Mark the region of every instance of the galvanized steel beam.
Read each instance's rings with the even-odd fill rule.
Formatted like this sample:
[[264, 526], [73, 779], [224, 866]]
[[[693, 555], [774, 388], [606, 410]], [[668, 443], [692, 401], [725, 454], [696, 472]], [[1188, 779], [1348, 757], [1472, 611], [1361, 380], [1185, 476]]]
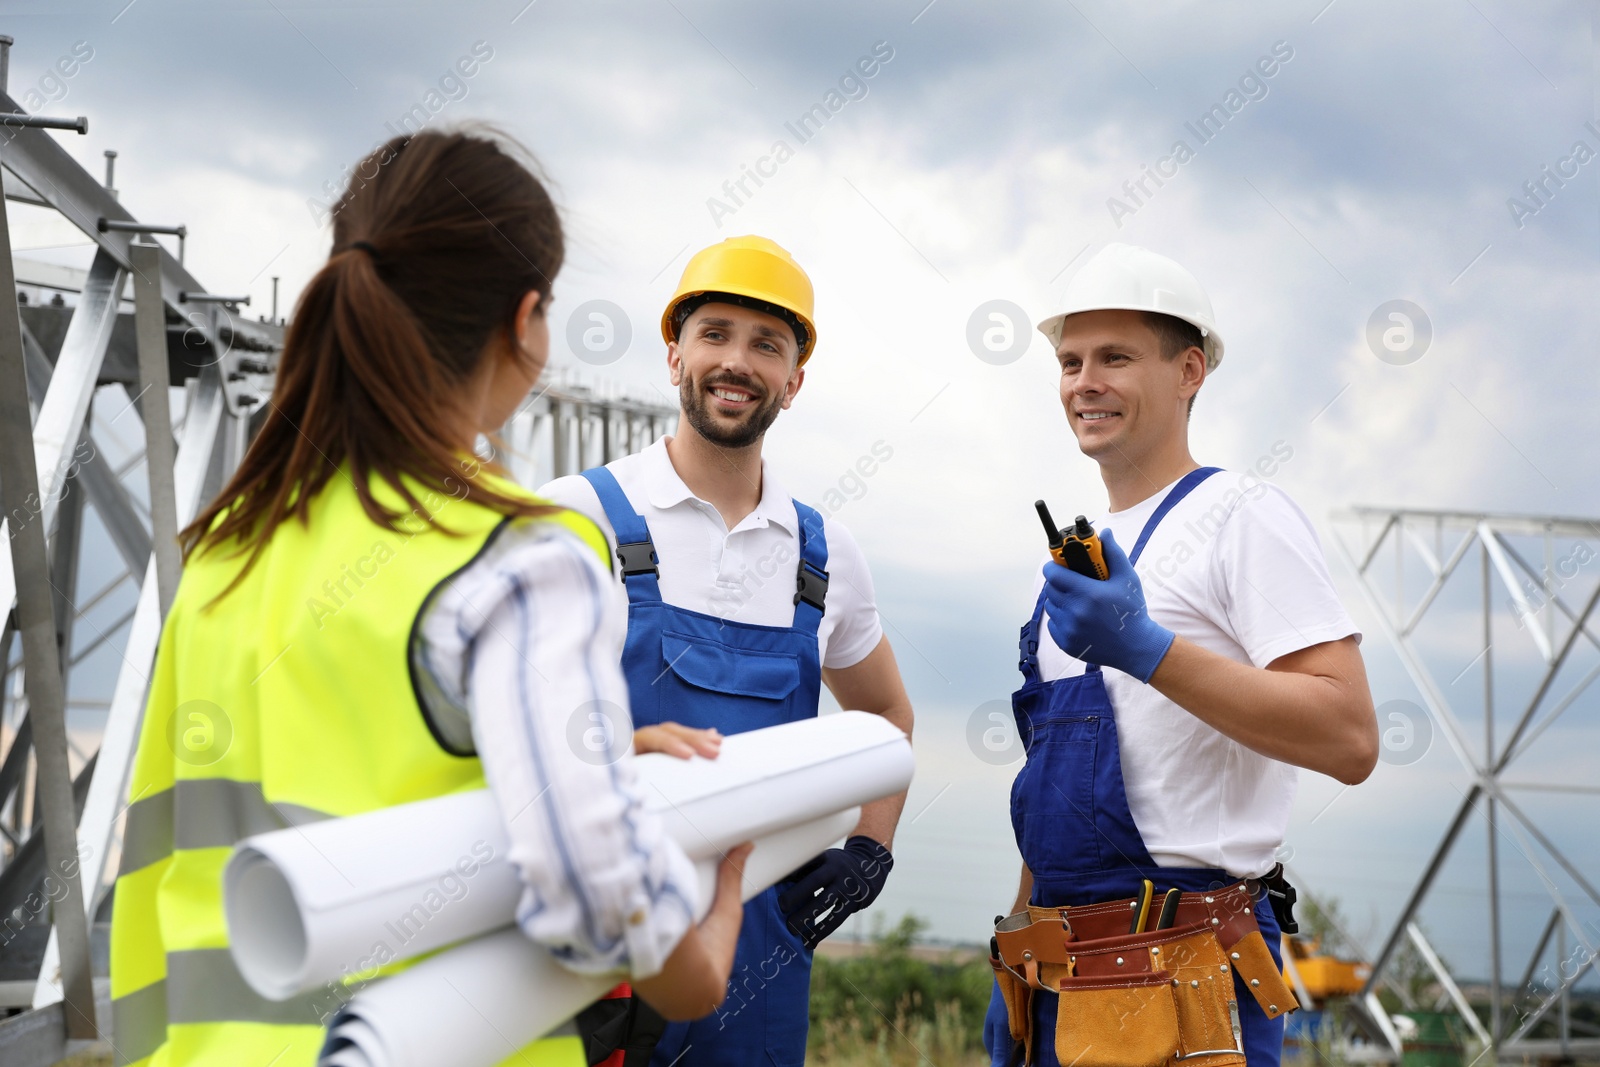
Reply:
[[60, 973], [52, 976], [65, 991], [65, 1024], [67, 1037], [89, 1039], [97, 1035], [88, 933], [75, 841], [74, 812], [64, 716], [63, 687], [52, 607], [43, 511], [31, 513], [45, 491], [34, 446], [20, 320], [9, 294], [15, 291], [6, 205], [0, 198], [0, 296], [5, 296], [5, 306], [0, 311], [0, 499], [11, 522], [4, 568], [11, 579], [0, 604], [8, 604], [16, 594], [17, 629], [23, 640], [26, 689], [44, 812], [44, 843], [50, 870], [66, 888], [54, 918], [63, 951]]

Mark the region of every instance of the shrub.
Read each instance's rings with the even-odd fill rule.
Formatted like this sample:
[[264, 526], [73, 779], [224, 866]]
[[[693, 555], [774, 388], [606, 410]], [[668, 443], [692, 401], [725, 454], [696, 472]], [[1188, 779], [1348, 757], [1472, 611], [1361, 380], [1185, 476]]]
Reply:
[[989, 964], [982, 958], [961, 962], [932, 962], [914, 957], [909, 950], [927, 924], [917, 916], [907, 915], [892, 930], [875, 930], [870, 949], [858, 956], [841, 960], [818, 956], [813, 963], [810, 1002], [812, 1060], [837, 1067], [872, 1064], [893, 1065], [933, 1062], [943, 1065], [987, 1062], [982, 1053], [982, 1025], [989, 1001], [993, 979]]

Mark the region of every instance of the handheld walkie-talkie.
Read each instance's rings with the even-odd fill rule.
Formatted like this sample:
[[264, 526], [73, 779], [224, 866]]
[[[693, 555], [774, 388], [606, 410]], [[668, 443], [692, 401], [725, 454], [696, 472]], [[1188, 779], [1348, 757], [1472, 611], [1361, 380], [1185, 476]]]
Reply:
[[1072, 527], [1058, 529], [1044, 501], [1039, 499], [1034, 505], [1047, 532], [1052, 558], [1060, 565], [1085, 576], [1105, 581], [1110, 576], [1103, 557], [1101, 542], [1091, 523], [1082, 515], [1077, 516]]

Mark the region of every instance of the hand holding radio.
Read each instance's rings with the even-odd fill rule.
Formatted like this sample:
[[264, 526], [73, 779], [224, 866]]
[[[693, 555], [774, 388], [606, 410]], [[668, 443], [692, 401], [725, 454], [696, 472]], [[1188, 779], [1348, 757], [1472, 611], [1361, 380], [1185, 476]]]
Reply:
[[1072, 657], [1122, 671], [1147, 684], [1175, 639], [1173, 632], [1155, 622], [1149, 615], [1141, 583], [1133, 567], [1109, 530], [1097, 535], [1085, 517], [1079, 516], [1072, 527], [1057, 531], [1042, 500], [1035, 505], [1050, 535], [1052, 562], [1045, 565], [1045, 607], [1050, 635], [1059, 647]]

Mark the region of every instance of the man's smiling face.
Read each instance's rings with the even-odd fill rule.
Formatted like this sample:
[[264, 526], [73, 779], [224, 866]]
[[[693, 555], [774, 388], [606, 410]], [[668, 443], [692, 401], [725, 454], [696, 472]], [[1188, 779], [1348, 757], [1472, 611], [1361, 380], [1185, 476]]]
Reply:
[[1197, 357], [1203, 366], [1203, 353], [1194, 348], [1164, 359], [1160, 339], [1136, 310], [1097, 310], [1070, 315], [1063, 323], [1057, 356], [1061, 371], [1060, 396], [1072, 430], [1084, 454], [1097, 459], [1137, 459], [1163, 447], [1173, 436], [1185, 433], [1187, 399], [1200, 385], [1185, 386], [1185, 368]]
[[695, 309], [678, 329], [678, 340], [668, 345], [668, 361], [673, 383], [679, 386], [682, 411], [690, 426], [708, 441], [729, 448], [744, 448], [759, 440], [781, 411], [788, 407], [803, 380], [804, 370], [798, 367], [798, 344], [792, 327], [774, 315], [736, 305], [712, 302]]

